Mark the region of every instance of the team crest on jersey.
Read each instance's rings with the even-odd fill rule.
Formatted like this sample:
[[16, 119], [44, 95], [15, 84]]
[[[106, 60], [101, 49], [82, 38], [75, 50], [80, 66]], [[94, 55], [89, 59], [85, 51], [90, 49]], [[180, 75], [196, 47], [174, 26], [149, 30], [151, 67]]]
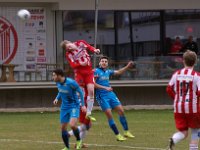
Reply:
[[70, 92], [67, 90], [59, 89], [57, 90], [61, 93], [66, 93], [66, 94]]
[[17, 33], [13, 25], [5, 18], [1, 16], [0, 17], [0, 48], [0, 63], [7, 63], [11, 62], [15, 55], [17, 51], [18, 45], [18, 38]]

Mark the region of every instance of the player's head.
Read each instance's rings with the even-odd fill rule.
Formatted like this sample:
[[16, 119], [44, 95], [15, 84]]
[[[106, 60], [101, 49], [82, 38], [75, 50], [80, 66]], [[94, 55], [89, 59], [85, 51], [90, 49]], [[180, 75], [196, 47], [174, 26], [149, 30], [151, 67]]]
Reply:
[[62, 69], [55, 69], [52, 74], [52, 77], [55, 82], [60, 82], [64, 77], [64, 73]]
[[65, 40], [61, 42], [60, 45], [62, 48], [68, 51], [73, 51], [71, 50], [77, 49], [77, 47], [73, 42], [66, 40]]
[[109, 58], [106, 56], [102, 56], [101, 58], [100, 56], [99, 63], [99, 67], [104, 69], [108, 67], [108, 62]]
[[186, 67], [193, 67], [197, 60], [197, 56], [195, 52], [188, 50], [183, 54], [183, 62]]

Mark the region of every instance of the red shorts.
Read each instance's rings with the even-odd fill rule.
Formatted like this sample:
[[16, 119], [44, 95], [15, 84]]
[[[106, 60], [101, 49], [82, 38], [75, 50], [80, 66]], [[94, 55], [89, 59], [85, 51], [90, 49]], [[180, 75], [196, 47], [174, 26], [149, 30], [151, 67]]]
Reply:
[[84, 86], [90, 83], [94, 84], [94, 72], [92, 71], [90, 71], [86, 73], [76, 72], [75, 75], [75, 79], [80, 86]]
[[200, 113], [189, 114], [179, 113], [175, 113], [174, 115], [176, 127], [179, 131], [184, 131], [189, 129], [187, 128], [200, 128]]
[[80, 110], [79, 122], [86, 125], [90, 125], [91, 123], [92, 122], [84, 117], [86, 117], [86, 113], [81, 111]]

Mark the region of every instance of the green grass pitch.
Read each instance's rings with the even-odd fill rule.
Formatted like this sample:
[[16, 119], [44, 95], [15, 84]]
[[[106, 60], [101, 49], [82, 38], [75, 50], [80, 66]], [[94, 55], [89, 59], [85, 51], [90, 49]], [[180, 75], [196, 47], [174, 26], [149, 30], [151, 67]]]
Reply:
[[[94, 111], [94, 114], [97, 120], [93, 125], [91, 129], [88, 133], [87, 137], [84, 142], [89, 144], [88, 150], [124, 150], [128, 149], [143, 150], [164, 150], [167, 146], [169, 137], [173, 134], [176, 130], [174, 125], [173, 114], [172, 110], [128, 110], [130, 111], [125, 111], [129, 125], [130, 131], [135, 135], [135, 139], [129, 139], [124, 142], [117, 142], [113, 133], [108, 126], [106, 118], [102, 111]], [[59, 112], [50, 113], [48, 112], [41, 113], [0, 113], [0, 150], [61, 150], [64, 146], [60, 135]], [[186, 140], [181, 142], [176, 146], [176, 150], [184, 150], [188, 149], [189, 138]], [[114, 113], [114, 118], [119, 130], [123, 134], [122, 127], [119, 122], [116, 113]], [[71, 149], [74, 149], [72, 143], [76, 142], [74, 137], [70, 139], [70, 143]]]

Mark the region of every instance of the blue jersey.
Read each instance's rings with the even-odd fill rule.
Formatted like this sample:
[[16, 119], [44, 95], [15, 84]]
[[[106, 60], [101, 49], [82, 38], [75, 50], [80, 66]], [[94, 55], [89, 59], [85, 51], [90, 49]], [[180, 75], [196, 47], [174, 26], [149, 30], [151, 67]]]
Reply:
[[79, 93], [81, 100], [81, 105], [84, 106], [84, 99], [82, 90], [79, 86], [76, 81], [70, 78], [65, 78], [65, 81], [62, 83], [58, 82], [56, 83], [58, 88], [58, 92], [59, 90], [57, 97], [55, 98], [59, 100], [62, 99], [61, 109], [67, 109], [71, 108], [78, 107], [80, 106], [80, 102], [78, 98], [77, 92]]
[[[103, 86], [110, 87], [110, 83], [109, 82], [110, 76], [114, 74], [114, 70], [107, 69], [105, 70], [101, 68], [96, 68], [94, 74], [96, 80], [95, 81], [96, 83]], [[97, 89], [95, 89], [96, 93], [97, 94], [108, 93], [109, 91], [102, 89], [95, 88]]]

